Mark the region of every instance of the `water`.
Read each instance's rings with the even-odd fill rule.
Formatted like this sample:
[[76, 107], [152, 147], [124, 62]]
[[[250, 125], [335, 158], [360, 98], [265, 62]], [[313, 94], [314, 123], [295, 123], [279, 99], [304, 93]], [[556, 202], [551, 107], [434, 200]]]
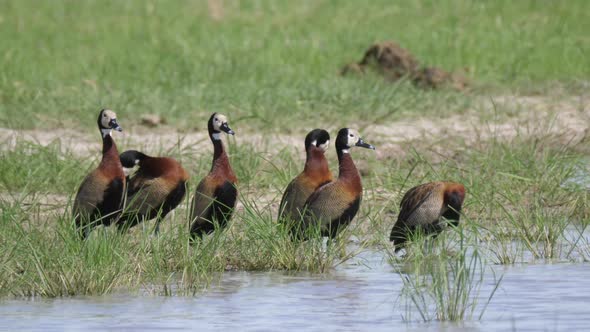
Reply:
[[[326, 275], [294, 274], [279, 272], [229, 272], [224, 274], [222, 280], [208, 291], [195, 297], [162, 297], [118, 294], [100, 297], [83, 297], [59, 299], [5, 300], [0, 302], [0, 329], [50, 331], [77, 330], [219, 330], [238, 329], [242, 331], [277, 330], [293, 329], [319, 331], [350, 330], [389, 331], [394, 330], [422, 331], [523, 330], [583, 330], [590, 326], [590, 282], [590, 264], [574, 264], [568, 263], [493, 267], [497, 273], [505, 275], [501, 285], [481, 321], [471, 321], [458, 324], [433, 322], [429, 323], [405, 322], [402, 316], [408, 312], [399, 297], [403, 284], [399, 276], [380, 253], [369, 252], [362, 255], [362, 260], [345, 265]], [[482, 295], [488, 294], [492, 281], [482, 289]]]

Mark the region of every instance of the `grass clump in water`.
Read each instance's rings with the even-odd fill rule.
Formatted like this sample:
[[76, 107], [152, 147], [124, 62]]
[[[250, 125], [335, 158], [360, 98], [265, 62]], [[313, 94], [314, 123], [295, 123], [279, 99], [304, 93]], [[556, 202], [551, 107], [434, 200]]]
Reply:
[[[415, 242], [410, 248], [413, 253], [410, 257], [405, 270], [399, 269], [399, 274], [404, 284], [401, 297], [405, 299], [406, 309], [405, 319], [412, 320], [412, 314], [417, 313], [422, 321], [428, 321], [436, 320], [443, 321], [460, 321], [473, 319], [476, 314], [477, 319], [481, 319], [500, 284], [502, 278], [496, 279], [494, 274], [493, 287], [485, 297], [481, 297], [482, 287], [486, 284], [487, 270], [493, 272], [487, 265], [476, 246], [467, 245], [466, 235], [459, 227], [458, 231], [460, 239], [457, 246], [448, 248], [445, 242], [447, 235], [443, 233], [436, 241], [438, 245], [443, 241], [443, 249], [437, 249], [431, 245], [424, 246], [425, 239], [418, 236], [413, 237]], [[480, 304], [481, 299], [486, 300]]]

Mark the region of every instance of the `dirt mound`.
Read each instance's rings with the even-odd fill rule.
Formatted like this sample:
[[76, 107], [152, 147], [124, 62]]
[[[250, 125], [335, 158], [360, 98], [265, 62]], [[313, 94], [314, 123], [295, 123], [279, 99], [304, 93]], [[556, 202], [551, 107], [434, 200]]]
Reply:
[[384, 41], [386, 42], [377, 43], [369, 47], [365, 53], [361, 61], [345, 65], [341, 71], [341, 75], [347, 75], [354, 74], [359, 76], [365, 74], [368, 69], [374, 70], [390, 81], [397, 81], [403, 78], [408, 78], [418, 87], [435, 89], [447, 87], [462, 91], [467, 88], [468, 82], [464, 76], [448, 72], [442, 69], [435, 67], [420, 67], [419, 61], [408, 51], [395, 42], [391, 41]]
[[418, 62], [410, 52], [404, 49], [394, 42], [384, 42], [382, 43], [374, 44], [366, 51], [364, 57], [358, 64], [361, 67], [373, 67], [382, 73], [387, 79], [396, 80], [409, 75], [415, 72], [418, 66]]
[[412, 76], [412, 82], [417, 86], [423, 88], [428, 88], [437, 89], [443, 87], [449, 87], [461, 91], [467, 90], [468, 82], [466, 78], [462, 75], [454, 73], [451, 73], [436, 67], [424, 67], [414, 72]]
[[160, 116], [161, 115], [153, 114], [143, 114], [141, 117], [141, 124], [148, 127], [157, 127], [157, 126], [166, 124], [167, 122], [165, 118]]

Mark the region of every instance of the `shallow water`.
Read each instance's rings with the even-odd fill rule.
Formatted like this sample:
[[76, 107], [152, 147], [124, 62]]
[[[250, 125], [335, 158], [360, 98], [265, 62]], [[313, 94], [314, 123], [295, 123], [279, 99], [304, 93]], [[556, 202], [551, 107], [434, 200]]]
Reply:
[[[228, 272], [208, 291], [193, 297], [166, 297], [127, 295], [28, 300], [5, 300], [0, 303], [0, 329], [51, 331], [91, 329], [96, 330], [148, 330], [173, 329], [226, 330], [232, 328], [243, 330], [280, 330], [296, 328], [300, 330], [356, 330], [389, 331], [393, 329], [414, 331], [507, 330], [582, 330], [590, 326], [590, 264], [547, 264], [506, 267], [494, 266], [497, 275], [503, 274], [504, 278], [499, 289], [481, 320], [455, 324], [433, 322], [429, 323], [405, 322], [402, 317], [407, 313], [404, 302], [398, 297], [403, 284], [399, 276], [379, 252], [366, 252], [360, 259], [343, 266], [328, 275], [292, 274], [280, 272]], [[482, 295], [488, 294], [493, 280], [486, 278], [491, 281], [483, 287]]]

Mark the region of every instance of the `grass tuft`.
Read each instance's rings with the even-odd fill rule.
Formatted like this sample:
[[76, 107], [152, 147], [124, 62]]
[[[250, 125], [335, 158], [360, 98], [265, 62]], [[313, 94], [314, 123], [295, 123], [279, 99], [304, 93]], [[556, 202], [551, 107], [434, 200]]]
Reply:
[[[454, 243], [450, 249], [443, 245], [441, 249], [431, 245], [424, 246], [424, 240], [429, 241], [428, 238], [423, 238], [421, 243], [411, 246], [414, 252], [419, 251], [419, 259], [415, 254], [408, 259], [413, 265], [406, 264], [404, 269], [398, 272], [404, 284], [401, 295], [405, 300], [406, 309], [405, 320], [412, 320], [412, 314], [417, 313], [422, 321], [428, 322], [433, 320], [444, 321], [462, 321], [482, 318], [488, 305], [492, 299], [501, 282], [502, 277], [497, 279], [493, 271], [486, 264], [477, 247], [472, 245], [468, 245], [468, 236], [462, 228], [458, 228], [458, 243]], [[491, 272], [493, 278], [492, 289], [482, 298], [482, 287], [488, 283], [486, 279], [490, 277], [489, 272]], [[447, 242], [446, 236], [444, 233], [437, 241]]]

